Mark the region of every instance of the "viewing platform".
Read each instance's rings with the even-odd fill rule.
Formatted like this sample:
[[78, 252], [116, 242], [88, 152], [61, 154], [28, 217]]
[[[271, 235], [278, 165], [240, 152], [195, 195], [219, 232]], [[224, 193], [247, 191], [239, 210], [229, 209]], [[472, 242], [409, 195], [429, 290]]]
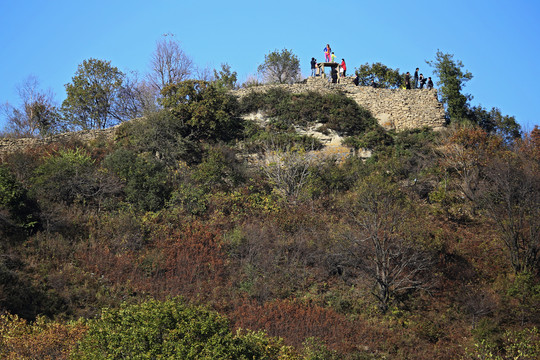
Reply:
[[325, 72], [325, 68], [330, 68], [330, 74], [335, 74], [336, 77], [339, 77], [339, 71], [341, 67], [340, 63], [334, 62], [319, 62], [321, 63], [317, 63], [316, 72], [316, 76], [321, 76], [322, 78], [326, 78], [327, 76]]

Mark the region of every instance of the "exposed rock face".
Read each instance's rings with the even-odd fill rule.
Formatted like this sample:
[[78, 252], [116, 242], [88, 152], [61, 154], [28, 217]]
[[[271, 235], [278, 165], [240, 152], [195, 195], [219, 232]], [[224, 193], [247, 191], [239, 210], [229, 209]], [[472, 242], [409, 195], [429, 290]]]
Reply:
[[[285, 85], [274, 85], [296, 93], [311, 91], [326, 93], [337, 91], [341, 91], [360, 105], [369, 110], [385, 129], [394, 129], [399, 131], [426, 126], [435, 129], [443, 128], [445, 122], [443, 105], [437, 100], [437, 90], [417, 89], [413, 90], [397, 89], [382, 89], [363, 86], [354, 86], [352, 77], [342, 78], [338, 84], [329, 83], [327, 79], [309, 77], [304, 83]], [[237, 96], [241, 97], [252, 91], [266, 91], [271, 85], [267, 85], [234, 91]]]

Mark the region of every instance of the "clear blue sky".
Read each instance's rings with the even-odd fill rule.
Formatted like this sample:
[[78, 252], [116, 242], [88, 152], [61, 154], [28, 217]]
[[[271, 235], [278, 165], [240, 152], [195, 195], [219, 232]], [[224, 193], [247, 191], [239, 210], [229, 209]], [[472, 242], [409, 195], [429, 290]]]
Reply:
[[[199, 67], [218, 68], [226, 62], [238, 73], [240, 82], [253, 75], [266, 54], [273, 50], [287, 48], [300, 57], [303, 75], [308, 76], [311, 56], [322, 61], [324, 45], [329, 42], [338, 59], [345, 58], [350, 73], [361, 64], [379, 62], [393, 68], [413, 72], [417, 66], [426, 77], [433, 73], [424, 60], [433, 60], [438, 49], [461, 61], [474, 76], [463, 91], [474, 96], [471, 104], [500, 108], [503, 114], [513, 115], [526, 131], [540, 123], [539, 116], [540, 0], [471, 0], [435, 1], [431, 0], [345, 1], [282, 1], [227, 1], [155, 0], [151, 1], [89, 0], [0, 0], [0, 103], [19, 104], [15, 86], [31, 75], [38, 77], [42, 89], [52, 88], [59, 105], [65, 97], [64, 84], [69, 83], [79, 64], [90, 58], [107, 60], [124, 72], [136, 71], [143, 76], [148, 70], [149, 61], [157, 40], [165, 33], [174, 33], [185, 51]], [[5, 122], [0, 118], [0, 128]]]

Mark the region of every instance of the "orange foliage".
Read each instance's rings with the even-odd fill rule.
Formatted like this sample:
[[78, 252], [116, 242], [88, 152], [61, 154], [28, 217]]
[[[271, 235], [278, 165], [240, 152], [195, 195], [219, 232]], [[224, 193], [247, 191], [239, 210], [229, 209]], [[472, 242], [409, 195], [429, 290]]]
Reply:
[[336, 313], [334, 310], [311, 304], [306, 304], [289, 300], [275, 300], [262, 305], [248, 301], [238, 304], [229, 316], [232, 320], [235, 328], [246, 328], [254, 330], [264, 330], [271, 336], [282, 337], [289, 345], [300, 347], [307, 337], [316, 337], [324, 341], [330, 349], [342, 352], [348, 352], [359, 349], [364, 350], [376, 348], [376, 339], [385, 336], [384, 332], [371, 326], [365, 321], [359, 319], [351, 321], [344, 315]]
[[83, 251], [78, 253], [77, 257], [86, 266], [87, 270], [103, 276], [106, 280], [123, 287], [128, 291], [142, 292], [158, 298], [180, 295], [190, 299], [208, 296], [217, 288], [224, 286], [226, 271], [226, 254], [222, 251], [221, 236], [219, 231], [206, 228], [200, 223], [195, 221], [183, 225], [173, 230], [163, 230], [159, 229], [152, 235], [154, 239], [148, 247], [140, 251], [127, 251], [123, 253], [114, 253], [107, 245], [93, 245]]
[[81, 323], [69, 324], [48, 321], [43, 318], [38, 318], [35, 323], [31, 324], [16, 316], [6, 315], [0, 316], [0, 357], [3, 359], [51, 359], [60, 360], [69, 358], [69, 354], [86, 332], [86, 326]]

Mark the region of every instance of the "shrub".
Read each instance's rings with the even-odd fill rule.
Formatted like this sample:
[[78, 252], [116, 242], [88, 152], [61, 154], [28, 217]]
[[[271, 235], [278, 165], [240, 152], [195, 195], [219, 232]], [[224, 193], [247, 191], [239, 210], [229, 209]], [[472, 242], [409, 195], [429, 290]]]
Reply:
[[39, 317], [35, 322], [30, 323], [16, 316], [10, 315], [0, 315], [0, 357], [4, 359], [29, 359], [64, 360], [69, 358], [69, 352], [76, 347], [77, 341], [81, 339], [86, 329], [81, 322], [65, 324], [49, 321], [43, 317]]
[[38, 224], [38, 217], [37, 213], [39, 209], [37, 203], [30, 198], [27, 191], [23, 186], [7, 168], [6, 166], [0, 165], [0, 209], [3, 208], [8, 211], [15, 224], [15, 225], [30, 229], [35, 228]]
[[224, 146], [217, 146], [213, 147], [210, 147], [206, 153], [202, 162], [198, 164], [193, 173], [193, 179], [200, 184], [207, 190], [216, 189], [231, 189], [243, 181], [243, 176], [241, 166], [239, 162], [236, 158], [234, 152]]
[[44, 162], [34, 171], [33, 186], [34, 193], [40, 197], [55, 202], [62, 202], [70, 205], [76, 201], [83, 201], [91, 199], [94, 195], [96, 186], [94, 172], [94, 162], [87, 152], [81, 148], [73, 149], [61, 150], [56, 154], [52, 154], [45, 158]]
[[136, 152], [146, 152], [152, 154], [166, 165], [173, 168], [176, 167], [179, 161], [184, 161], [189, 164], [199, 163], [202, 156], [202, 150], [198, 142], [191, 138], [189, 129], [186, 124], [174, 117], [172, 113], [166, 110], [159, 112], [152, 114], [143, 119], [129, 122], [122, 124], [117, 133], [117, 139], [121, 145], [131, 149]]
[[161, 209], [165, 203], [169, 198], [171, 190], [168, 181], [168, 173], [163, 163], [151, 156], [143, 154], [136, 154], [135, 152], [125, 149], [119, 149], [104, 159], [105, 166], [121, 178], [125, 183], [124, 192], [126, 196], [126, 200], [140, 209], [147, 211], [155, 211]]
[[229, 322], [225, 317], [201, 307], [190, 306], [178, 299], [161, 302], [153, 300], [137, 305], [124, 305], [119, 309], [104, 309], [100, 318], [89, 322], [89, 331], [74, 354], [74, 359], [154, 359], [158, 358], [193, 359], [276, 359], [293, 358], [292, 350], [282, 345], [280, 341], [270, 339], [262, 333], [239, 332], [234, 336], [229, 330]]

